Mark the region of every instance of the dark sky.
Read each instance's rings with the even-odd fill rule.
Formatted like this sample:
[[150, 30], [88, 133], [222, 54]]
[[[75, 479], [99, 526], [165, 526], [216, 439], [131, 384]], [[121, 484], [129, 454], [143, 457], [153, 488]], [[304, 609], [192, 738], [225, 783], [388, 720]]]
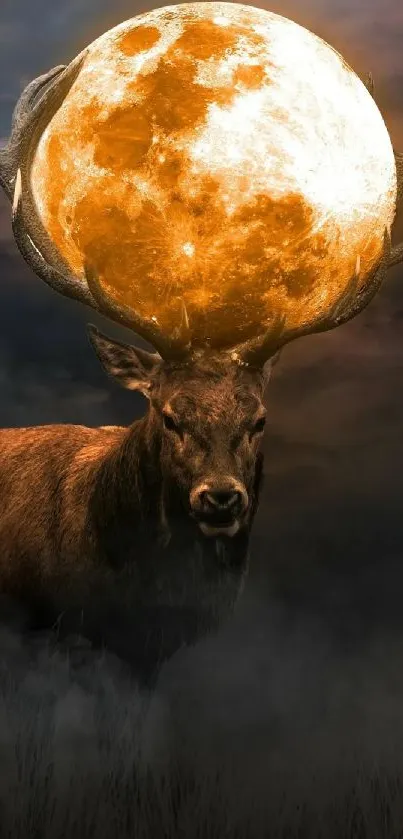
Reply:
[[[403, 341], [403, 270], [394, 268], [374, 302], [354, 321], [327, 335], [306, 338], [285, 350], [267, 392], [270, 421], [265, 435], [266, 481], [254, 534], [251, 575], [237, 616], [219, 635], [173, 661], [161, 678], [161, 696], [175, 697], [175, 715], [187, 737], [214, 744], [219, 736], [223, 750], [236, 747], [245, 772], [273, 754], [273, 730], [276, 754], [287, 760], [308, 748], [319, 757], [324, 749], [330, 764], [341, 742], [356, 738], [359, 748], [386, 749], [390, 738], [403, 741], [403, 681], [402, 677], [403, 615]], [[76, 304], [58, 298], [26, 268], [11, 240], [8, 205], [0, 198], [0, 425], [71, 422], [95, 425], [129, 422], [143, 410], [141, 398], [120, 390], [106, 379], [92, 354], [85, 335], [86, 312]], [[13, 104], [23, 84], [56, 63], [67, 62], [94, 37], [128, 17], [152, 7], [119, 0], [2, 0], [0, 11], [0, 136], [7, 136]], [[268, 7], [313, 30], [338, 49], [361, 76], [371, 69], [375, 80], [377, 101], [386, 121], [395, 147], [403, 149], [403, 4], [398, 0], [298, 0], [272, 4]]]

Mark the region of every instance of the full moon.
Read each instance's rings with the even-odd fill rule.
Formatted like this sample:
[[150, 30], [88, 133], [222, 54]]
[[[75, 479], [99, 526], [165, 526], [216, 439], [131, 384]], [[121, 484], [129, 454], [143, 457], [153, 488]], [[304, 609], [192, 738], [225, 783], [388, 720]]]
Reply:
[[181, 298], [185, 301], [195, 342], [225, 348], [264, 331], [274, 314], [285, 314], [287, 326], [296, 326], [320, 315], [343, 294], [359, 255], [362, 286], [380, 262], [385, 225], [390, 228], [395, 216], [396, 170], [392, 146], [385, 123], [371, 95], [340, 54], [313, 33], [277, 14], [242, 4], [204, 2], [168, 6], [137, 16], [106, 32], [83, 51], [83, 65], [65, 100], [40, 137], [31, 172], [33, 194], [42, 222], [68, 265], [85, 281], [83, 265], [88, 259], [109, 294], [146, 318], [155, 318], [166, 332], [176, 326]]

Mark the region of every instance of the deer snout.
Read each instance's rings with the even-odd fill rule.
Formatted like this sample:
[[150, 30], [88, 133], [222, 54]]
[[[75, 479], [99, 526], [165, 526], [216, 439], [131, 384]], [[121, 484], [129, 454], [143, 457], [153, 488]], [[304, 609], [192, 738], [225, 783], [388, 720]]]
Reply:
[[241, 493], [237, 490], [214, 490], [208, 491], [206, 490], [201, 493], [201, 501], [203, 506], [207, 508], [211, 508], [215, 510], [229, 510], [236, 506], [239, 506], [241, 499]]
[[208, 518], [213, 518], [234, 519], [242, 514], [246, 509], [248, 505], [248, 495], [245, 488], [238, 482], [234, 480], [220, 485], [205, 483], [199, 485], [193, 489], [190, 495], [190, 504], [193, 511], [199, 517], [205, 516]]

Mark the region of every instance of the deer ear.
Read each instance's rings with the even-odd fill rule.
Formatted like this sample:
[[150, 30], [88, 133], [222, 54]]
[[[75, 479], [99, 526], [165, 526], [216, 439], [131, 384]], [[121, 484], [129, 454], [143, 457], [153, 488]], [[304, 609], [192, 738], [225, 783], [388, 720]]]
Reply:
[[123, 387], [130, 390], [138, 390], [148, 397], [153, 383], [154, 376], [160, 367], [162, 359], [158, 353], [151, 353], [111, 339], [102, 334], [94, 325], [89, 324], [87, 328], [90, 341], [102, 366], [108, 375], [112, 377]]

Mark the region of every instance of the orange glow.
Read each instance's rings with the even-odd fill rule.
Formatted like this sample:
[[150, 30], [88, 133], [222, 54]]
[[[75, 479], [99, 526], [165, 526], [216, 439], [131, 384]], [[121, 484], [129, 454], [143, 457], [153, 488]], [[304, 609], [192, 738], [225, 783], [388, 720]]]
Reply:
[[289, 20], [263, 10], [239, 4], [206, 2], [171, 6], [140, 15], [107, 32], [91, 45], [77, 80], [41, 138], [32, 172], [33, 194], [47, 230], [70, 266], [83, 277], [83, 258], [88, 259], [111, 294], [147, 317], [154, 317], [169, 330], [177, 323], [178, 297], [184, 297], [194, 335], [223, 346], [262, 332], [275, 310], [285, 311], [290, 326], [314, 317], [341, 295], [360, 255], [362, 283], [380, 259], [384, 226], [393, 223], [397, 179], [391, 142], [379, 110], [365, 87], [339, 54], [318, 37]]

